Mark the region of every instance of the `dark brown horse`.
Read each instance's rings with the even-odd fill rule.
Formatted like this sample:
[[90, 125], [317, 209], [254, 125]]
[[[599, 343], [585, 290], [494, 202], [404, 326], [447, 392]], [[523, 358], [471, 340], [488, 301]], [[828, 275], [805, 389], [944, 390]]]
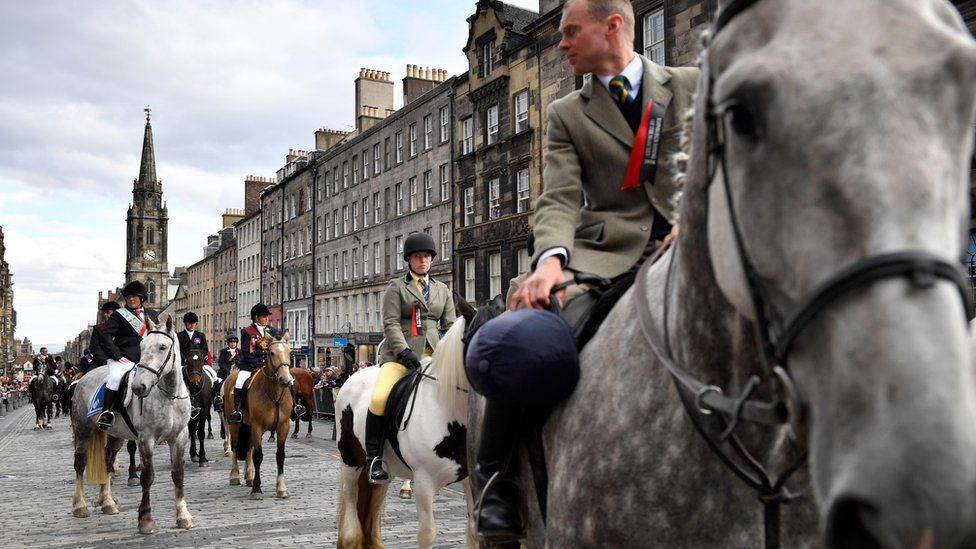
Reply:
[[[209, 462], [206, 456], [204, 445], [206, 426], [210, 419], [213, 402], [213, 382], [209, 375], [204, 372], [204, 365], [208, 356], [198, 349], [193, 349], [183, 364], [183, 376], [190, 393], [192, 406], [199, 408], [198, 416], [190, 420], [188, 426], [190, 437], [190, 452], [191, 460], [198, 463], [202, 467], [208, 466]], [[199, 442], [199, 450], [196, 446]]]
[[[283, 499], [289, 496], [284, 477], [285, 444], [290, 426], [289, 420], [293, 406], [292, 398], [288, 387], [293, 382], [290, 370], [290, 352], [287, 330], [280, 340], [268, 335], [264, 340], [267, 350], [264, 365], [252, 374], [243, 416], [243, 423], [229, 423], [228, 428], [234, 454], [232, 461], [230, 480], [231, 485], [241, 484], [237, 460], [246, 460], [245, 483], [252, 486], [251, 499], [262, 500], [260, 469], [263, 459], [262, 439], [265, 432], [271, 431], [276, 434], [277, 450], [276, 454], [277, 468], [276, 496]], [[229, 418], [234, 408], [233, 390], [239, 371], [234, 369], [224, 383], [224, 415]]]

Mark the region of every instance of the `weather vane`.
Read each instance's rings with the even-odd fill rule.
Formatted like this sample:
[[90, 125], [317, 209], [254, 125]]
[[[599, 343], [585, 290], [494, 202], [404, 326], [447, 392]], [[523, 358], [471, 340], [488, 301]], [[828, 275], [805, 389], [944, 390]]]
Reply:
[[151, 117], [151, 109], [149, 105], [147, 105], [144, 109], [144, 111], [146, 115], [147, 122], [149, 122]]

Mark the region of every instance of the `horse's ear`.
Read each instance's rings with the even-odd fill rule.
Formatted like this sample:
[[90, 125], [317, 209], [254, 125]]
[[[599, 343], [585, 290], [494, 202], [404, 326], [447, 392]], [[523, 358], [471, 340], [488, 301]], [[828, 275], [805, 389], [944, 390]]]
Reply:
[[491, 307], [498, 312], [504, 311], [506, 307], [506, 303], [503, 295], [499, 294], [494, 297], [491, 303]]
[[290, 333], [287, 329], [282, 333], [281, 340], [285, 341], [289, 341], [290, 339]]
[[172, 315], [167, 315], [166, 320], [166, 331], [168, 332], [172, 332], [173, 330], [173, 319]]
[[152, 320], [152, 319], [147, 316], [146, 319], [146, 324], [148, 331], [152, 331], [156, 329], [156, 325]]
[[457, 291], [452, 291], [456, 311], [465, 319], [467, 324], [469, 324], [476, 311]]

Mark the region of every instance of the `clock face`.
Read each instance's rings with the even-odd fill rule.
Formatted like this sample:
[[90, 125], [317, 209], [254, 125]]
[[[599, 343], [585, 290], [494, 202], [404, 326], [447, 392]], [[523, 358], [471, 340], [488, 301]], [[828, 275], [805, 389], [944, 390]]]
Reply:
[[148, 261], [154, 261], [156, 257], [156, 254], [154, 250], [150, 249], [144, 252], [144, 258]]

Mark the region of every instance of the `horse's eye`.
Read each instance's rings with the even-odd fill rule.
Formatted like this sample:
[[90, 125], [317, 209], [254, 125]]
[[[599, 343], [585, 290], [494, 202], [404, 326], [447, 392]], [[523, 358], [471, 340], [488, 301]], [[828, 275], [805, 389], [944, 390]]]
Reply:
[[162, 351], [166, 350], [166, 346], [164, 345], [160, 345], [159, 348], [160, 351]]
[[757, 118], [745, 104], [741, 103], [733, 103], [728, 106], [725, 111], [725, 118], [728, 120], [733, 131], [739, 135], [754, 141], [760, 137], [760, 130]]

